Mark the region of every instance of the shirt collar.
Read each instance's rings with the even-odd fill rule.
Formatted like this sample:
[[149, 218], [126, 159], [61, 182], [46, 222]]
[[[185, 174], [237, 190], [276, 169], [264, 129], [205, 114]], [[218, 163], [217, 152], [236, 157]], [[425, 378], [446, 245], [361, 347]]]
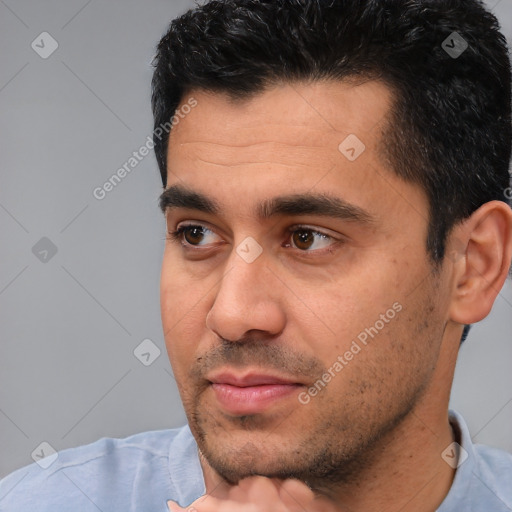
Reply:
[[451, 512], [455, 510], [459, 510], [470, 511], [472, 508], [470, 500], [470, 486], [473, 474], [477, 468], [477, 456], [470, 434], [469, 430], [462, 416], [455, 411], [449, 410], [449, 420], [461, 446], [459, 456], [459, 465], [456, 469], [454, 478], [450, 490], [439, 508], [436, 512]]
[[174, 489], [174, 495], [179, 505], [183, 507], [188, 507], [193, 501], [206, 494], [206, 490], [204, 478], [200, 463], [197, 444], [187, 424], [179, 430], [179, 432], [170, 443], [169, 452], [169, 473], [171, 482]]

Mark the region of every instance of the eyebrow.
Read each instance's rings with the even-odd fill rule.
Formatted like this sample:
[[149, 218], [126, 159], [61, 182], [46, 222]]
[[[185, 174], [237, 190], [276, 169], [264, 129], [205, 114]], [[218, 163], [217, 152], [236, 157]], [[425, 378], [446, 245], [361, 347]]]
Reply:
[[[314, 215], [335, 218], [365, 224], [373, 224], [376, 219], [367, 211], [340, 198], [325, 194], [302, 193], [282, 196], [266, 199], [257, 205], [255, 212], [258, 219], [263, 220], [279, 215], [288, 215], [292, 216], [305, 215]], [[173, 185], [164, 191], [159, 198], [159, 206], [164, 214], [171, 210], [180, 208], [191, 209], [214, 215], [220, 214], [222, 209], [219, 203], [215, 200], [181, 185]]]

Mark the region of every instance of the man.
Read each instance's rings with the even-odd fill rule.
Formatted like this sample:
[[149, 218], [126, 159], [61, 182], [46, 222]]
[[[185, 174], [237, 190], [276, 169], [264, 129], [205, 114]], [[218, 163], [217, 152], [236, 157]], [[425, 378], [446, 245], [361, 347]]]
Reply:
[[512, 511], [512, 454], [473, 444], [462, 416], [447, 409], [460, 340], [468, 326], [486, 317], [508, 274], [512, 256], [512, 212], [506, 201], [510, 190], [511, 97], [510, 60], [495, 18], [476, 0], [213, 0], [175, 20], [158, 46], [153, 83], [156, 154], [165, 189], [160, 199], [168, 230], [161, 280], [161, 308], [166, 345], [189, 423], [182, 429], [142, 433], [122, 440], [107, 439], [63, 452], [47, 471], [33, 465], [13, 473], [0, 483], [0, 510], [160, 510], [209, 512], [336, 511]]

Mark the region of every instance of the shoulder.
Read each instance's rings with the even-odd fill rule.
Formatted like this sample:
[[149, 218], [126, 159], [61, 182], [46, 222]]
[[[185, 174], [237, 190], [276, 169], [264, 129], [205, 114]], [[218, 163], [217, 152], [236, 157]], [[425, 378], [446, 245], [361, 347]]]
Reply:
[[477, 463], [476, 473], [482, 485], [482, 493], [490, 491], [502, 502], [512, 509], [512, 454], [496, 448], [485, 445], [475, 444], [474, 446]]
[[17, 470], [0, 480], [0, 512], [29, 509], [41, 511], [90, 510], [132, 510], [134, 494], [140, 493], [169, 496], [170, 488], [169, 459], [172, 445], [177, 438], [187, 438], [189, 431], [187, 427], [178, 429], [158, 430], [138, 433], [122, 439], [105, 437], [86, 445], [63, 450]]
[[460, 446], [459, 460], [451, 489], [437, 512], [450, 512], [463, 510], [469, 512], [485, 510], [487, 512], [510, 512], [512, 508], [512, 454], [490, 446], [473, 443], [468, 427], [461, 415], [454, 411], [450, 411], [450, 421], [458, 435]]

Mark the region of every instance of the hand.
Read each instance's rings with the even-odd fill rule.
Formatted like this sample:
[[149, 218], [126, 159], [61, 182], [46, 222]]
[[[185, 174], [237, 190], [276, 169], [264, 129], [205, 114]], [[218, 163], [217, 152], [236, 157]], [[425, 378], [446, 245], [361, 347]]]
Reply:
[[281, 480], [258, 476], [247, 478], [241, 481], [236, 486], [230, 487], [226, 494], [219, 499], [210, 495], [203, 496], [184, 509], [171, 500], [167, 501], [169, 512], [305, 512], [334, 512], [338, 510], [323, 499], [317, 499], [312, 491], [303, 483], [297, 480]]

